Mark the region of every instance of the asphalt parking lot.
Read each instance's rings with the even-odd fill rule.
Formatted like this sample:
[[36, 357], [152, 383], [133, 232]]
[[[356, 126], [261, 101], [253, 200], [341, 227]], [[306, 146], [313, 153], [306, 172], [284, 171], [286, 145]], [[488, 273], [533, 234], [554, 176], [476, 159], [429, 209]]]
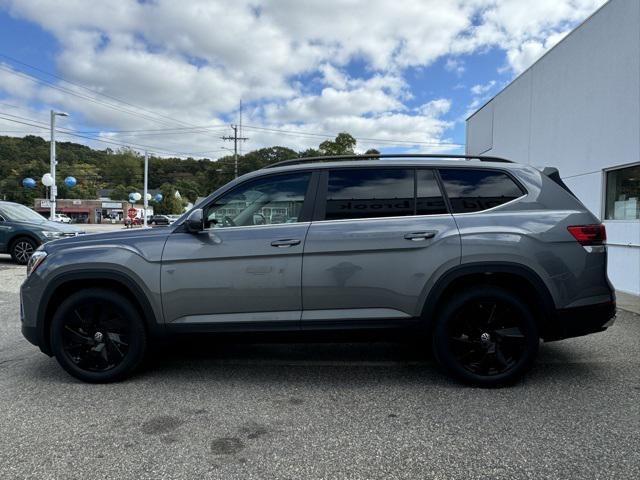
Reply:
[[420, 478], [501, 479], [524, 478], [640, 478], [640, 316], [620, 311], [616, 325], [603, 334], [542, 345], [538, 365], [518, 386], [497, 390], [473, 389], [451, 382], [416, 345], [397, 343], [213, 344], [162, 351], [141, 373], [127, 382], [111, 385], [87, 385], [70, 378], [58, 365], [24, 340], [19, 331], [18, 289], [25, 268], [12, 266], [6, 256], [0, 256], [0, 465], [0, 478], [83, 478], [244, 478]]

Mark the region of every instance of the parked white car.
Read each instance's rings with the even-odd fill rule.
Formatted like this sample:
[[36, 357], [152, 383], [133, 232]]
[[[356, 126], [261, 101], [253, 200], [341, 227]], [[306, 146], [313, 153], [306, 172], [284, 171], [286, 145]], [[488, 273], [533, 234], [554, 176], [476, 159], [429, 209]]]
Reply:
[[55, 214], [53, 221], [64, 223], [68, 223], [67, 224], [71, 223], [71, 218], [64, 214]]

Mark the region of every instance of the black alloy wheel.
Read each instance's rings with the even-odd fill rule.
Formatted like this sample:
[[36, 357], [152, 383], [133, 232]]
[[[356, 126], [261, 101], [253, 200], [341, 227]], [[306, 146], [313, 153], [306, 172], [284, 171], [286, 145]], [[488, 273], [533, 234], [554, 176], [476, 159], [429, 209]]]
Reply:
[[89, 382], [109, 382], [121, 379], [132, 373], [142, 360], [146, 347], [146, 336], [144, 326], [138, 312], [128, 299], [117, 293], [108, 290], [96, 289], [87, 289], [73, 294], [59, 307], [52, 321], [51, 332], [52, 348], [57, 360], [65, 370], [77, 378]]
[[36, 250], [37, 246], [35, 242], [28, 238], [24, 237], [22, 238], [18, 238], [13, 244], [11, 250], [11, 256], [15, 262], [21, 265], [26, 265], [34, 251]]
[[436, 357], [442, 366], [452, 374], [463, 381], [481, 386], [497, 386], [510, 383], [518, 379], [531, 367], [538, 350], [539, 338], [536, 323], [529, 307], [512, 293], [496, 287], [476, 287], [452, 299], [443, 311], [436, 324], [433, 338]]

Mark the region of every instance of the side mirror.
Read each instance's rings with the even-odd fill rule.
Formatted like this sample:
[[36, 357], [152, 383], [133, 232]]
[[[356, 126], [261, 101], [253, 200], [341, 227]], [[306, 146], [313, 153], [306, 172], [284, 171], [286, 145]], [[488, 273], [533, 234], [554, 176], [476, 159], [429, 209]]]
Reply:
[[188, 232], [191, 233], [198, 233], [204, 231], [203, 209], [194, 209], [187, 217], [184, 223]]

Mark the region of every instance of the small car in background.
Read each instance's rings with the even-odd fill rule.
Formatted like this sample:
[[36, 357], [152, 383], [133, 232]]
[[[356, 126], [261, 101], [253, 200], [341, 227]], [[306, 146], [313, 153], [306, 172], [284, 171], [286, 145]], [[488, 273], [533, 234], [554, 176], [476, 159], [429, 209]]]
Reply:
[[149, 219], [148, 223], [151, 225], [168, 225], [173, 222], [171, 222], [169, 216], [165, 215], [154, 215]]
[[60, 214], [56, 213], [53, 219], [53, 221], [63, 223], [67, 223], [67, 224], [71, 223], [71, 218], [64, 214]]
[[86, 232], [70, 226], [64, 225], [60, 222], [50, 221], [38, 213], [23, 205], [11, 202], [0, 201], [0, 253], [9, 253], [14, 261], [19, 264], [26, 265], [34, 251], [41, 245], [51, 240], [77, 236]]

